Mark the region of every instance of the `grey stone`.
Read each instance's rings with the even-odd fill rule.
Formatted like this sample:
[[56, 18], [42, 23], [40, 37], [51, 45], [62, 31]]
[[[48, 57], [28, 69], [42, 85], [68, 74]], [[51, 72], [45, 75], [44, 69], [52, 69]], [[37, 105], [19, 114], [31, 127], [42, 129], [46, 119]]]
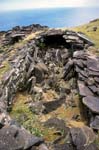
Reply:
[[34, 68], [34, 74], [36, 78], [36, 80], [39, 84], [40, 83], [43, 81], [44, 77], [44, 73], [47, 73], [48, 71], [48, 69], [44, 63], [38, 63]]
[[83, 69], [84, 68], [83, 61], [80, 59], [77, 60], [77, 59], [72, 60], [74, 61], [74, 64]]
[[45, 144], [41, 144], [39, 147], [39, 150], [49, 150]]
[[83, 104], [87, 106], [92, 112], [99, 114], [99, 97], [87, 96], [88, 97], [84, 97], [83, 100]]
[[0, 131], [0, 150], [24, 150], [28, 149], [35, 145], [41, 145], [39, 144], [43, 143], [43, 139], [41, 138], [36, 137], [32, 135], [27, 131], [23, 128], [19, 128], [15, 126], [9, 126], [2, 128]]
[[99, 72], [88, 70], [88, 72], [89, 76], [94, 77], [99, 77]]
[[93, 85], [94, 85], [95, 81], [94, 78], [88, 77], [85, 82], [86, 82], [86, 84], [90, 86]]
[[85, 60], [87, 59], [87, 54], [83, 51], [75, 51], [73, 54], [73, 58]]
[[94, 120], [90, 123], [90, 126], [91, 128], [99, 130], [99, 116], [95, 116]]
[[76, 148], [74, 148], [72, 144], [67, 143], [65, 144], [55, 144], [54, 146], [54, 150], [76, 150]]
[[84, 150], [99, 150], [98, 146], [94, 143], [91, 144], [87, 145], [89, 146], [86, 146]]
[[97, 83], [99, 83], [99, 77], [96, 77], [94, 78]]
[[78, 128], [74, 127], [70, 129], [71, 134], [72, 138], [73, 144], [76, 146], [77, 150], [85, 150], [86, 147], [95, 142], [96, 137], [93, 131], [93, 130], [86, 126], [82, 126], [84, 127]]
[[91, 58], [87, 60], [87, 65], [88, 69], [92, 70], [93, 71], [99, 72], [99, 60], [95, 58], [91, 59]]
[[39, 101], [41, 102], [34, 102], [29, 104], [29, 108], [33, 113], [37, 114], [37, 115], [42, 113], [43, 112], [45, 108], [43, 104], [43, 102]]
[[18, 141], [16, 137], [17, 135], [17, 129], [13, 129], [12, 127], [9, 128], [8, 127], [2, 128], [0, 131], [0, 150], [23, 150], [23, 146], [22, 142], [23, 143], [21, 138], [21, 141]]
[[99, 95], [99, 87], [98, 89], [95, 85], [91, 85], [87, 87], [89, 87], [90, 90], [91, 88], [91, 91], [95, 94]]
[[79, 81], [78, 79], [78, 83], [79, 93], [81, 96], [93, 96], [93, 94], [90, 90], [85, 84], [83, 81]]

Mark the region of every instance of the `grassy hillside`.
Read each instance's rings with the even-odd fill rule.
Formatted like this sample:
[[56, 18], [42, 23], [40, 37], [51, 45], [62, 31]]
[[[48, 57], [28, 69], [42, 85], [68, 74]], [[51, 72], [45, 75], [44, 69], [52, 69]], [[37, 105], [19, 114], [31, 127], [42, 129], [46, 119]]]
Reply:
[[[97, 20], [92, 21], [87, 24], [72, 28], [72, 30], [79, 32], [82, 32], [88, 36], [95, 44], [96, 48], [99, 48], [99, 19], [95, 19]], [[95, 30], [96, 27], [96, 32]]]

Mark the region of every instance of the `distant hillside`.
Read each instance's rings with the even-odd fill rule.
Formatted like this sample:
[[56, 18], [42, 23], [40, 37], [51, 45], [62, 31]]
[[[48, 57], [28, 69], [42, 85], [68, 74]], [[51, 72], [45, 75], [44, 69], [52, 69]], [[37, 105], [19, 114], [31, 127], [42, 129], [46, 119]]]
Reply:
[[74, 31], [81, 32], [85, 33], [95, 44], [96, 47], [99, 48], [99, 19], [98, 19], [91, 21], [87, 24], [76, 27], [73, 28]]

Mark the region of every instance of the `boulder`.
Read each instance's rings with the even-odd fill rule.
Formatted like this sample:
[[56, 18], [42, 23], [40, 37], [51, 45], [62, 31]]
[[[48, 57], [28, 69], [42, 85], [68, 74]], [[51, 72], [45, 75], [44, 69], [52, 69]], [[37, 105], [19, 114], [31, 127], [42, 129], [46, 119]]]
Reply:
[[99, 97], [89, 96], [85, 97], [83, 99], [83, 104], [87, 106], [85, 107], [87, 107], [94, 113], [99, 114]]

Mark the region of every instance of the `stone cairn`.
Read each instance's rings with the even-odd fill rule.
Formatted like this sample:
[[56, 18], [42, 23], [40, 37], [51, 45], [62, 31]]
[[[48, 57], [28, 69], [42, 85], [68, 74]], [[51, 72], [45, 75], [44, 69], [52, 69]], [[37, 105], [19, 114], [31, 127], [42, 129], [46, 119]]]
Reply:
[[[47, 54], [45, 58], [45, 56], [40, 48], [42, 43], [47, 45], [52, 44], [55, 46], [59, 44], [64, 45], [68, 49], [69, 55], [65, 54], [63, 58], [64, 60], [64, 70], [63, 79], [68, 80], [73, 77], [75, 78], [77, 82], [78, 92], [82, 103], [87, 110], [88, 122], [91, 128], [90, 128], [86, 127], [82, 129], [77, 129], [73, 128], [69, 130], [72, 138], [72, 144], [62, 145], [62, 147], [56, 145], [53, 150], [82, 150], [94, 150], [98, 150], [96, 145], [94, 144], [95, 138], [95, 133], [90, 129], [92, 128], [97, 130], [99, 129], [99, 72], [99, 57], [89, 55], [85, 50], [89, 46], [94, 44], [82, 34], [70, 31], [66, 31], [56, 30], [53, 29], [41, 34], [37, 37], [28, 43], [20, 50], [18, 55], [14, 61], [13, 59], [12, 67], [10, 71], [6, 73], [1, 82], [0, 96], [0, 129], [1, 127], [0, 134], [0, 149], [9, 150], [34, 150], [35, 146], [39, 146], [39, 150], [49, 150], [44, 143], [43, 139], [34, 136], [29, 133], [22, 127], [21, 127], [15, 122], [11, 119], [7, 112], [10, 110], [13, 104], [13, 100], [17, 92], [22, 91], [27, 91], [31, 93], [33, 92], [33, 87], [36, 82], [40, 82], [43, 78], [44, 74], [48, 71], [44, 64], [42, 58], [46, 60]], [[56, 53], [58, 62], [61, 57], [61, 53], [57, 49]], [[86, 145], [88, 138], [90, 139], [90, 143]], [[43, 65], [39, 65], [41, 62]], [[3, 145], [4, 141], [6, 144]], [[81, 140], [79, 143], [79, 139]], [[80, 136], [79, 134], [80, 131]], [[86, 137], [87, 134], [87, 139]], [[9, 136], [9, 141], [8, 139]]]

